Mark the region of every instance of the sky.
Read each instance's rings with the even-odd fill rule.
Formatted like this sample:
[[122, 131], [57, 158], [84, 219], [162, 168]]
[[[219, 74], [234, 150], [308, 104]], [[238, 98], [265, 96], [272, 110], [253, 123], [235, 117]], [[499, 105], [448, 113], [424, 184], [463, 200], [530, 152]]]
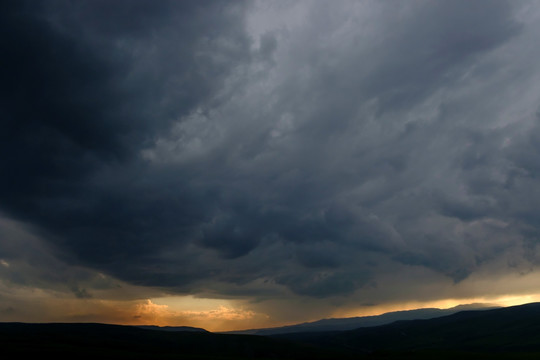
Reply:
[[0, 321], [49, 322], [91, 322], [197, 326], [216, 331], [284, 325], [330, 317], [353, 316], [430, 306], [445, 307], [474, 302], [513, 304], [540, 300], [540, 46], [540, 3], [533, 1], [355, 1], [343, 0], [209, 1], [91, 0], [12, 1], [0, 3]]

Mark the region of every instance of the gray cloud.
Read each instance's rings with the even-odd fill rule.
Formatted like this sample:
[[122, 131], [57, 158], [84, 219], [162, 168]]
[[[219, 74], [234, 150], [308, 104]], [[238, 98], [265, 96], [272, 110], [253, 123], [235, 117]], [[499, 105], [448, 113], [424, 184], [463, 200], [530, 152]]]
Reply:
[[[162, 287], [175, 291], [240, 296], [278, 297], [293, 294], [312, 297], [347, 296], [375, 283], [392, 265], [403, 269], [420, 266], [440, 274], [457, 283], [509, 252], [536, 246], [538, 174], [538, 66], [535, 62], [536, 5], [505, 2], [412, 2], [392, 5], [378, 2], [302, 2], [297, 4], [249, 5], [242, 2], [78, 2], [59, 2], [34, 6], [20, 2], [3, 4], [1, 27], [6, 50], [1, 73], [3, 98], [0, 151], [13, 155], [0, 160], [0, 195], [0, 208], [8, 217], [29, 223], [61, 262], [96, 270], [133, 284]], [[93, 291], [73, 280], [70, 290], [78, 297], [87, 298]], [[515, 261], [536, 262], [533, 255]], [[283, 18], [267, 17], [279, 12]]]

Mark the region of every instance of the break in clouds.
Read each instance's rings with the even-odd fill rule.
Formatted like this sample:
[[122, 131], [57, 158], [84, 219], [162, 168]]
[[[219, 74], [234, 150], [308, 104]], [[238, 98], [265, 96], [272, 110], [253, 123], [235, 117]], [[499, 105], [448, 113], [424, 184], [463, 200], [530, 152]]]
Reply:
[[[3, 218], [0, 245], [2, 281], [26, 286], [67, 287], [79, 298], [88, 298], [109, 285], [94, 279], [93, 271], [133, 285], [164, 289], [181, 294], [268, 299], [295, 296], [319, 298], [358, 296], [364, 289], [406, 297], [406, 288], [424, 280], [419, 274], [435, 274], [455, 285], [478, 273], [506, 274], [531, 271], [539, 261], [540, 214], [540, 49], [537, 45], [540, 10], [536, 2], [488, 1], [288, 1], [266, 2], [220, 1], [6, 1], [1, 6], [0, 209]], [[390, 274], [400, 274], [393, 284]]]

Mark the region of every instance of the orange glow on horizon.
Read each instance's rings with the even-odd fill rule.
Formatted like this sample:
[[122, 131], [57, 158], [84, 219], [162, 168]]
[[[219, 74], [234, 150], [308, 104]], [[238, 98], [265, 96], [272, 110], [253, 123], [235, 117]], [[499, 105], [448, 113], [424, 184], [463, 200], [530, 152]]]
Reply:
[[[191, 302], [207, 302], [206, 305], [199, 304], [197, 310], [175, 310], [166, 305], [155, 303], [149, 300], [144, 305], [139, 307], [143, 318], [149, 319], [153, 317], [155, 325], [166, 326], [190, 326], [201, 327], [211, 331], [223, 331], [292, 325], [295, 323], [287, 323], [277, 324], [273, 323], [268, 315], [258, 313], [242, 308], [236, 308], [229, 302], [225, 305], [217, 305], [217, 307], [208, 308], [209, 305], [219, 304], [223, 300], [209, 299], [199, 299], [191, 297], [172, 297], [152, 300], [156, 302], [170, 301], [177, 306], [180, 302], [185, 305]], [[432, 308], [447, 309], [461, 305], [465, 305], [479, 303], [505, 307], [540, 301], [540, 294], [527, 294], [523, 295], [509, 295], [494, 297], [482, 297], [455, 299], [445, 299], [424, 302], [416, 301], [401, 303], [386, 304], [353, 310], [338, 310], [331, 314], [331, 318], [381, 315], [388, 312], [410, 310], [425, 308]], [[307, 321], [315, 321], [321, 319], [312, 319]]]
[[187, 297], [172, 297], [167, 299], [176, 306], [170, 306], [166, 304], [159, 304], [156, 302], [163, 302], [163, 299], [149, 299], [135, 306], [135, 315], [130, 323], [134, 325], [180, 326], [185, 326], [200, 327], [210, 331], [221, 331], [234, 329], [247, 326], [251, 323], [261, 319], [268, 319], [267, 315], [258, 313], [242, 307], [235, 307], [226, 302], [220, 302], [220, 300], [208, 299], [200, 299], [201, 304], [193, 304], [193, 307], [184, 307], [185, 310], [178, 310], [178, 303], [192, 302], [195, 298]]
[[[540, 293], [529, 293], [443, 299], [432, 301], [415, 301], [388, 303], [372, 306], [344, 307], [328, 313], [328, 304], [323, 300], [313, 304], [313, 308], [309, 311], [309, 303], [301, 303], [292, 307], [287, 302], [251, 303], [244, 300], [198, 298], [194, 296], [170, 296], [154, 297], [138, 300], [107, 300], [96, 298], [86, 298], [80, 299], [62, 296], [62, 293], [35, 288], [20, 288], [3, 291], [4, 308], [12, 307], [12, 311], [3, 313], [0, 321], [41, 322], [94, 322], [129, 325], [188, 326], [204, 328], [209, 331], [225, 331], [260, 328], [277, 327], [318, 320], [331, 317], [337, 318], [379, 315], [387, 312], [425, 308], [436, 308], [445, 309], [467, 304], [480, 303], [502, 306], [511, 306], [540, 301]], [[282, 315], [287, 312], [294, 314], [294, 318]], [[301, 316], [303, 309], [307, 317]]]

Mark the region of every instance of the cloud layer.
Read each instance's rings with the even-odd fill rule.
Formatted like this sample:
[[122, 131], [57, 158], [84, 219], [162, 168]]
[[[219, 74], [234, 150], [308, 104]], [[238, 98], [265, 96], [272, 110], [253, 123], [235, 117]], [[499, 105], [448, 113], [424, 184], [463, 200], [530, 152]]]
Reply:
[[[0, 131], [0, 209], [4, 217], [0, 242], [4, 282], [54, 287], [67, 282], [75, 297], [91, 298], [93, 277], [108, 276], [129, 284], [178, 293], [265, 300], [290, 298], [341, 299], [383, 301], [394, 284], [391, 273], [401, 273], [394, 297], [412, 298], [406, 289], [448, 281], [450, 287], [480, 274], [525, 273], [534, 269], [538, 261], [540, 185], [538, 178], [540, 166], [539, 72], [537, 38], [540, 10], [535, 2], [474, 2], [458, 1], [393, 3], [342, 1], [333, 4], [322, 1], [255, 3], [222, 1], [204, 2], [98, 1], [34, 3], [15, 1], [2, 4], [0, 31], [4, 54], [0, 71], [1, 112]], [[59, 266], [82, 269], [69, 279], [51, 278]], [[34, 246], [25, 246], [13, 224], [32, 233]], [[30, 261], [37, 246], [47, 250], [39, 265]]]

